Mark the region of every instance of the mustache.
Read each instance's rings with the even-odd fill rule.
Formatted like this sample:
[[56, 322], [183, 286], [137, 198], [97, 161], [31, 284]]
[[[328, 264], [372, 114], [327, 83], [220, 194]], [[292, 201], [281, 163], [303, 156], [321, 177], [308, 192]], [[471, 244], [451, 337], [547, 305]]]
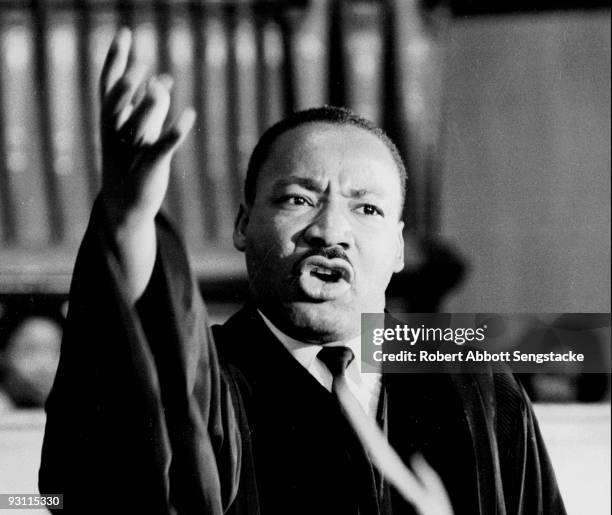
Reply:
[[308, 251], [301, 257], [300, 262], [310, 257], [315, 256], [319, 256], [323, 257], [327, 259], [333, 259], [337, 258], [342, 259], [346, 261], [350, 264], [350, 260], [348, 256], [342, 247], [335, 245], [337, 246], [315, 248]]

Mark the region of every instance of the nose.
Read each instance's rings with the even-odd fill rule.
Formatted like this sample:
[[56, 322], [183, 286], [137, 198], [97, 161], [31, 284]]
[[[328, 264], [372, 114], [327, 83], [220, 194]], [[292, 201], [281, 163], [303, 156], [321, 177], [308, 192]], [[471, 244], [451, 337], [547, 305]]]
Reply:
[[322, 247], [341, 246], [345, 251], [353, 246], [353, 235], [350, 223], [348, 219], [348, 213], [345, 213], [339, 203], [331, 202], [322, 204], [315, 217], [305, 231], [304, 235], [307, 243], [313, 247]]

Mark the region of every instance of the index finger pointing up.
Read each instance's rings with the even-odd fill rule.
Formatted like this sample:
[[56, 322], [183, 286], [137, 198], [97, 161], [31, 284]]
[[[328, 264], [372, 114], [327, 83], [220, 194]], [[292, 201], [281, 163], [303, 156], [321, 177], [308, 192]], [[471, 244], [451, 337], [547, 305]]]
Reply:
[[127, 28], [121, 28], [116, 34], [110, 47], [104, 63], [100, 78], [100, 94], [102, 98], [107, 94], [116, 82], [124, 73], [128, 62], [132, 40], [132, 32]]

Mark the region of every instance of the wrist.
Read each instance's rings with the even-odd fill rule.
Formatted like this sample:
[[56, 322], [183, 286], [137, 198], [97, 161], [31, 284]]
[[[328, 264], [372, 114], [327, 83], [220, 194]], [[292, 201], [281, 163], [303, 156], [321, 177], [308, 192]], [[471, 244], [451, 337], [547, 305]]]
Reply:
[[111, 199], [102, 194], [102, 207], [105, 223], [110, 233], [116, 236], [142, 233], [145, 230], [154, 227], [155, 213], [149, 210], [132, 207], [125, 207], [126, 202], [115, 199]]
[[123, 275], [123, 284], [128, 302], [133, 303], [141, 296], [150, 278], [155, 260], [156, 250], [156, 238], [155, 215], [133, 209], [129, 210], [121, 209], [111, 203], [107, 203], [102, 199], [102, 211], [110, 248], [115, 257]]

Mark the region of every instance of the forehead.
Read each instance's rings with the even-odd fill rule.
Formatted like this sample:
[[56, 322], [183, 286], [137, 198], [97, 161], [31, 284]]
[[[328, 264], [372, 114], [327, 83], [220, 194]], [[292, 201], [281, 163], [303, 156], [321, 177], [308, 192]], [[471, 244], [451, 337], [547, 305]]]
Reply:
[[258, 183], [264, 182], [269, 183], [290, 175], [303, 175], [324, 181], [335, 178], [342, 183], [349, 183], [353, 187], [361, 185], [366, 188], [369, 184], [386, 185], [390, 190], [398, 191], [398, 183], [401, 179], [397, 165], [390, 150], [378, 137], [367, 130], [356, 126], [335, 124], [323, 122], [311, 122], [292, 129], [280, 135], [272, 145], [267, 158], [261, 168]]

